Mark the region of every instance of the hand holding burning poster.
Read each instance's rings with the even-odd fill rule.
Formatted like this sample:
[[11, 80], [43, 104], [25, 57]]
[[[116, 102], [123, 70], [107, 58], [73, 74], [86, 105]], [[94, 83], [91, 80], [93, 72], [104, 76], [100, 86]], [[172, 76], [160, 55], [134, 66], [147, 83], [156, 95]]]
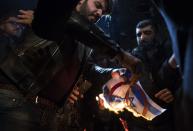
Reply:
[[148, 120], [151, 120], [157, 116], [163, 113], [166, 109], [164, 109], [154, 102], [146, 93], [143, 89], [139, 81], [132, 85], [131, 86], [129, 80], [132, 74], [128, 70], [124, 68], [119, 68], [121, 69], [115, 69], [111, 72], [112, 77], [103, 87], [103, 93], [99, 95], [99, 98], [103, 100], [104, 107], [108, 109], [117, 113], [126, 109], [130, 112], [132, 112], [134, 116], [138, 117], [142, 117]]

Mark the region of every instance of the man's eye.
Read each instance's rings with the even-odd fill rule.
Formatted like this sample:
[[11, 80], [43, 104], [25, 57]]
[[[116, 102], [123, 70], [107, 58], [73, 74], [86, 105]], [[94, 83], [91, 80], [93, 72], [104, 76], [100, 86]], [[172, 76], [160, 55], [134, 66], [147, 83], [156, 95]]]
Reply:
[[96, 8], [98, 9], [102, 9], [102, 6], [100, 2], [96, 1], [95, 4]]
[[136, 36], [139, 37], [140, 37], [142, 33], [137, 33]]
[[152, 34], [152, 31], [144, 31], [144, 34], [148, 35]]

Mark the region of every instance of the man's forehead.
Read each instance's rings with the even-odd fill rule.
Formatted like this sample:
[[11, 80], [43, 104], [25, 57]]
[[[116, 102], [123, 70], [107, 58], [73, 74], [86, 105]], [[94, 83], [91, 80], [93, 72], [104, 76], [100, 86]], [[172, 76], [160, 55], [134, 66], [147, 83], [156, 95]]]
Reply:
[[136, 31], [136, 32], [149, 31], [153, 31], [153, 29], [152, 25], [148, 25], [146, 26], [141, 28], [137, 28]]
[[101, 4], [106, 5], [107, 4], [109, 0], [94, 0], [97, 1], [101, 2]]

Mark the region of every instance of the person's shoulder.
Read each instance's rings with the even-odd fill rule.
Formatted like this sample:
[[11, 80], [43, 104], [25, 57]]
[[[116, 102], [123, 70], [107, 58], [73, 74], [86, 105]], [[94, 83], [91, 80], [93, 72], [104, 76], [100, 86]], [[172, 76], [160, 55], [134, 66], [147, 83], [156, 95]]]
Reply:
[[138, 51], [139, 49], [140, 48], [136, 47], [134, 49], [133, 47], [132, 53], [134, 51]]
[[131, 54], [134, 55], [138, 54], [140, 50], [140, 48], [138, 47], [136, 47], [132, 49]]

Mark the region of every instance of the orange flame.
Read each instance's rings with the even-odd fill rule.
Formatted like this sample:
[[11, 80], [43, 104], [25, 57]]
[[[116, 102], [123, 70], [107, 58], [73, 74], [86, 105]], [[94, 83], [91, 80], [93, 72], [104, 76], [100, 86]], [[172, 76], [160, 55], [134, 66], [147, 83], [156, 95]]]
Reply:
[[146, 119], [147, 120], [151, 121], [152, 119], [148, 117], [144, 116], [141, 114], [137, 112], [132, 108], [129, 106], [127, 106], [131, 104], [127, 103], [130, 101], [124, 101], [117, 103], [111, 103], [111, 105], [108, 103], [104, 97], [104, 96], [101, 92], [101, 94], [98, 95], [100, 96], [96, 96], [96, 99], [99, 103], [99, 107], [100, 107], [104, 106], [102, 107], [109, 110], [109, 111], [113, 111], [114, 113], [119, 114], [119, 112], [123, 112], [124, 110], [125, 109], [132, 113], [135, 117], [142, 117]]

